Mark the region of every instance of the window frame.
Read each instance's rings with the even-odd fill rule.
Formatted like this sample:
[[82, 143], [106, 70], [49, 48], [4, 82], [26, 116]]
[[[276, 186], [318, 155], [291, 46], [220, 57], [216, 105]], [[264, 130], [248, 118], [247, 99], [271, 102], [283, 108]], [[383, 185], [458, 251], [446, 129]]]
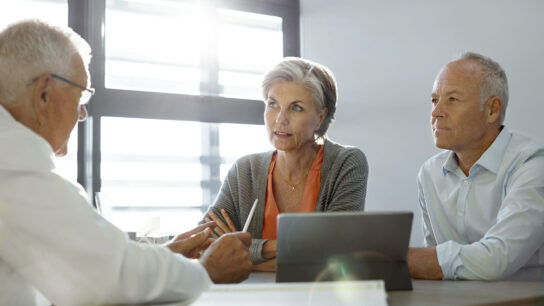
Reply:
[[[232, 98], [210, 95], [189, 95], [114, 89], [105, 87], [105, 40], [104, 35], [106, 0], [68, 0], [68, 25], [89, 42], [93, 52], [93, 57], [90, 65], [91, 81], [97, 91], [88, 107], [88, 119], [84, 122], [79, 123], [77, 162], [78, 166], [77, 177], [78, 181], [86, 190], [94, 206], [96, 207], [95, 199], [93, 195], [101, 190], [101, 138], [101, 116], [151, 119], [182, 120], [217, 123], [264, 124], [263, 118], [264, 104], [254, 100]], [[300, 5], [298, 0], [208, 0], [207, 4], [214, 8], [227, 9], [282, 17], [283, 47], [283, 56], [300, 56]], [[201, 187], [210, 189], [208, 193], [203, 195], [203, 211], [212, 203], [221, 185], [219, 170], [221, 162], [219, 156], [211, 155], [219, 145], [218, 129], [211, 127], [207, 132], [207, 149], [202, 154], [210, 158], [201, 162], [206, 164], [206, 170], [202, 178]], [[219, 68], [216, 60], [206, 67], [211, 84], [218, 84], [217, 76]], [[205, 88], [206, 92], [216, 93], [220, 90], [212, 86]]]

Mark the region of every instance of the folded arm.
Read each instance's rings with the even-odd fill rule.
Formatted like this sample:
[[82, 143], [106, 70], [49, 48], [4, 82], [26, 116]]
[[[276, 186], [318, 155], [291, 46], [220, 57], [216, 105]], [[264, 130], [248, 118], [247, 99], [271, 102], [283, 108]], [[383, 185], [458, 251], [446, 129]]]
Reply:
[[[452, 240], [440, 243], [436, 247], [437, 260], [446, 279], [496, 280], [505, 278], [514, 273], [526, 264], [539, 248], [544, 247], [544, 178], [542, 174], [544, 169], [544, 158], [540, 157], [528, 161], [519, 168], [509, 179], [505, 196], [498, 212], [496, 222], [485, 234], [480, 240], [470, 244], [464, 245]], [[431, 224], [426, 212], [424, 200], [420, 196], [420, 202], [423, 214], [426, 245], [432, 245], [434, 240], [432, 227], [440, 224]], [[414, 274], [418, 271], [410, 271]]]

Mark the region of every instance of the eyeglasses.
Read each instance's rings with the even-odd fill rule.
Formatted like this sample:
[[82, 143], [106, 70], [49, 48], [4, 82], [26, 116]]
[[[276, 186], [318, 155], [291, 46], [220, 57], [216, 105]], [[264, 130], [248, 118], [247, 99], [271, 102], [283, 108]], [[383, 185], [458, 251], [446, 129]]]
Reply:
[[78, 88], [82, 89], [82, 95], [80, 99], [80, 105], [84, 105], [88, 103], [91, 98], [94, 94], [96, 89], [92, 88], [87, 88], [83, 86], [73, 82], [67, 79], [56, 74], [51, 73], [53, 74], [50, 75], [54, 78], [58, 79]]
[[[87, 88], [83, 86], [69, 80], [63, 77], [56, 74], [51, 73], [51, 76], [68, 84], [78, 88], [82, 90], [82, 95], [79, 102], [81, 106], [87, 104], [95, 92], [95, 88]], [[35, 82], [36, 82], [39, 77], [35, 77], [35, 78], [31, 80], [28, 84], [29, 85]]]

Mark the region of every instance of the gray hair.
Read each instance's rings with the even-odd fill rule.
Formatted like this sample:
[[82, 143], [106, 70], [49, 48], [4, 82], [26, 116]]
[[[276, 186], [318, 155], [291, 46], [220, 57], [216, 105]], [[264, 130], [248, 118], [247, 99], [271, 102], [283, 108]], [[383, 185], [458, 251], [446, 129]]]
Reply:
[[87, 42], [71, 29], [67, 27], [63, 28], [51, 25], [39, 20], [26, 20], [10, 25], [0, 33], [0, 104], [8, 105], [12, 103], [23, 93], [28, 82], [40, 75], [47, 72], [59, 74], [68, 78], [72, 77], [72, 60], [75, 55], [79, 55], [83, 60], [86, 70], [90, 61], [91, 49]]
[[489, 98], [493, 96], [496, 96], [500, 98], [502, 102], [501, 112], [499, 121], [500, 125], [504, 122], [506, 109], [508, 104], [509, 93], [507, 76], [501, 66], [496, 62], [489, 58], [477, 53], [471, 52], [467, 52], [460, 55], [458, 60], [472, 60], [477, 62], [481, 66], [483, 78], [480, 88], [480, 99], [482, 107]]
[[335, 79], [331, 71], [327, 67], [311, 61], [296, 57], [287, 57], [265, 74], [261, 86], [263, 99], [267, 101], [269, 91], [272, 85], [279, 82], [293, 82], [301, 85], [308, 89], [317, 105], [319, 110], [327, 109], [327, 114], [318, 130], [313, 132], [316, 139], [320, 138], [324, 139], [329, 126], [334, 117], [336, 109], [337, 97], [337, 87]]

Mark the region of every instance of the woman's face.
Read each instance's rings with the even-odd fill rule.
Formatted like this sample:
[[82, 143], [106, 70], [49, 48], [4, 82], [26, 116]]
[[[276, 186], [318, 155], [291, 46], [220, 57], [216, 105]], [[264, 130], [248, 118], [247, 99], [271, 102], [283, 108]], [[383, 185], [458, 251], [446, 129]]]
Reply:
[[270, 141], [275, 148], [280, 151], [294, 151], [299, 150], [307, 145], [311, 145], [315, 142], [314, 137], [314, 133], [320, 126], [327, 113], [326, 108], [318, 111], [318, 106], [312, 97], [310, 91], [303, 86], [299, 84], [291, 82], [279, 82], [272, 85], [269, 90], [265, 108], [264, 117]]

